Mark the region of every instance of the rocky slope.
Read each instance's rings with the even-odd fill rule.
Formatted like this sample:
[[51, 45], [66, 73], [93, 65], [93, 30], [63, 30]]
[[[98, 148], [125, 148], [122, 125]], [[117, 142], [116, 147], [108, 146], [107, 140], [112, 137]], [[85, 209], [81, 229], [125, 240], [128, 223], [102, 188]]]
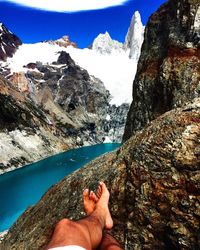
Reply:
[[4, 77], [0, 76], [0, 146], [1, 150], [0, 161], [0, 173], [19, 167], [26, 164], [71, 148], [74, 144], [73, 140], [65, 135], [60, 128], [51, 122], [48, 115], [46, 114], [28, 98], [27, 98], [21, 93], [7, 80]]
[[105, 180], [111, 192], [110, 206], [115, 225], [111, 233], [123, 244], [124, 248], [129, 250], [138, 249], [197, 249], [200, 245], [199, 237], [200, 195], [200, 152], [199, 148], [200, 128], [200, 110], [199, 105], [200, 99], [196, 99], [193, 103], [186, 106], [169, 112], [156, 119], [145, 129], [130, 139], [119, 149], [113, 153], [105, 155], [92, 162], [84, 168], [67, 177], [48, 191], [37, 205], [29, 208], [12, 227], [1, 245], [1, 249], [43, 249], [50, 239], [55, 223], [63, 217], [78, 219], [84, 215], [81, 194], [83, 189], [87, 186], [94, 190], [97, 186], [100, 179]]
[[12, 57], [14, 53], [15, 53], [17, 49], [22, 43], [20, 39], [6, 28], [3, 23], [0, 23], [0, 62], [1, 60], [5, 61], [8, 57]]
[[106, 118], [108, 107], [109, 109], [109, 93], [105, 88], [102, 82], [98, 79], [89, 75], [87, 71], [79, 67], [71, 58], [68, 53], [62, 51], [59, 56], [57, 61], [50, 64], [46, 64], [36, 63], [34, 70], [27, 71], [26, 78], [31, 85], [30, 92], [30, 97], [56, 120], [57, 125], [67, 134], [72, 137], [76, 137], [77, 145], [84, 145], [102, 142], [105, 135], [102, 123]]
[[199, 72], [200, 58], [200, 5], [199, 1], [191, 1], [187, 0], [177, 1], [171, 0], [162, 6], [156, 13], [152, 15], [147, 25], [140, 59], [138, 64], [138, 68], [133, 87], [133, 101], [128, 115], [124, 138], [125, 141], [136, 131], [141, 129], [149, 122], [170, 109], [181, 106], [188, 101], [199, 96], [200, 86], [199, 82], [200, 80]]
[[[1, 108], [1, 113], [0, 120], [2, 120], [0, 144], [2, 153], [0, 157], [0, 173], [4, 172], [62, 151], [73, 147], [96, 144], [96, 143], [121, 141], [121, 139], [129, 106], [125, 104], [118, 107], [109, 104], [110, 95], [100, 80], [88, 74], [88, 72], [75, 64], [67, 52], [59, 52], [58, 59], [50, 64], [45, 64], [38, 62], [25, 65], [26, 72], [14, 73], [7, 76], [7, 81], [2, 77], [1, 87], [9, 85], [16, 95], [23, 97], [23, 102], [16, 103], [12, 99], [12, 91], [6, 91], [6, 98], [3, 94], [0, 98]], [[39, 125], [33, 124], [28, 120], [24, 122], [27, 118], [25, 113], [23, 116], [23, 104], [30, 117], [35, 116], [35, 112], [43, 118], [45, 124]], [[45, 134], [45, 126], [50, 127]], [[42, 129], [42, 138], [38, 137]], [[60, 135], [59, 139], [53, 137], [58, 135]], [[11, 122], [12, 126], [8, 127]]]

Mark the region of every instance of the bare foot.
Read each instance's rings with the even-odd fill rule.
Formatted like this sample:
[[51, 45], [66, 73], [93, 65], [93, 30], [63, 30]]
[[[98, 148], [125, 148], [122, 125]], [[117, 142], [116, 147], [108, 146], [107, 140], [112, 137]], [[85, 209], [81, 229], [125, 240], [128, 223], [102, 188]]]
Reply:
[[93, 213], [96, 209], [103, 215], [105, 227], [107, 229], [111, 229], [113, 226], [113, 222], [109, 211], [108, 204], [110, 195], [105, 183], [101, 182], [100, 181], [96, 194], [92, 191], [89, 194], [89, 190], [87, 189], [84, 190], [83, 193], [84, 209], [87, 215], [89, 215]]
[[89, 190], [87, 189], [86, 188], [83, 192], [83, 196], [84, 208], [86, 214], [89, 215], [95, 210], [97, 201], [98, 201], [98, 199], [94, 192], [92, 190], [89, 194]]
[[113, 221], [111, 217], [110, 211], [109, 210], [108, 205], [110, 194], [105, 184], [106, 183], [100, 182], [97, 192], [97, 198], [99, 199], [97, 203], [96, 204], [96, 210], [98, 210], [103, 213], [104, 218], [105, 222], [105, 228], [107, 229], [111, 229], [113, 226]]

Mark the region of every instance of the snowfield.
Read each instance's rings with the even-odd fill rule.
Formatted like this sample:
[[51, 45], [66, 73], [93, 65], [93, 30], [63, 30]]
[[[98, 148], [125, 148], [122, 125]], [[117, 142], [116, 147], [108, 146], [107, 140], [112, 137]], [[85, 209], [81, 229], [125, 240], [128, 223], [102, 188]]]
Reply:
[[11, 69], [12, 73], [15, 72], [25, 72], [29, 69], [23, 67], [29, 63], [41, 62], [45, 64], [50, 64], [55, 61], [57, 61], [59, 51], [64, 51], [68, 52], [74, 61], [81, 67], [87, 70], [89, 74], [101, 79], [105, 86], [110, 92], [112, 97], [111, 104], [121, 105], [123, 103], [130, 103], [132, 100], [132, 85], [133, 81], [136, 71], [137, 65], [137, 61], [129, 58], [129, 51], [121, 51], [110, 54], [101, 54], [97, 51], [89, 49], [78, 49], [71, 46], [67, 48], [61, 47], [60, 46], [46, 43], [37, 43], [33, 44], [25, 44], [21, 45], [13, 57], [8, 59], [7, 63]]

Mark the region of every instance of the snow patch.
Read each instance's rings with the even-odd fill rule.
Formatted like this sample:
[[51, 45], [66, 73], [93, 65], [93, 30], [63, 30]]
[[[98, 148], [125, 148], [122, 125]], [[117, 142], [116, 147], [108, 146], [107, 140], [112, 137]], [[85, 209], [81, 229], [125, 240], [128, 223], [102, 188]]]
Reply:
[[106, 119], [108, 121], [110, 121], [111, 118], [109, 114], [107, 114]]
[[105, 143], [112, 143], [112, 140], [107, 136], [106, 135], [104, 142]]

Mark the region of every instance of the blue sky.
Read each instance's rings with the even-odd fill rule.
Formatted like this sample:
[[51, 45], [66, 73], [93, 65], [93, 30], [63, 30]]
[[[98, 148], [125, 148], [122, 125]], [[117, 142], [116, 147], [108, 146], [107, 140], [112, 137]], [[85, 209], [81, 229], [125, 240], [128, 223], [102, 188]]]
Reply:
[[[133, 14], [137, 10], [140, 12], [144, 26], [147, 22], [148, 18], [165, 0], [117, 0], [120, 2], [126, 2], [118, 5], [102, 9], [97, 9], [86, 11], [77, 11], [68, 13], [60, 11], [61, 12], [48, 11], [44, 8], [42, 9], [38, 9], [30, 7], [27, 7], [13, 3], [17, 1], [0, 0], [0, 22], [2, 22], [25, 43], [32, 43], [52, 39], [57, 39], [64, 35], [70, 35], [70, 40], [76, 42], [81, 49], [91, 44], [95, 37], [100, 33], [105, 33], [107, 30], [113, 38], [123, 43]], [[74, 0], [46, 0], [46, 3], [54, 1], [68, 1], [76, 1]], [[102, 0], [76, 0], [77, 1], [91, 1], [97, 2]], [[108, 2], [112, 5], [112, 1], [117, 2], [116, 0], [103, 0]], [[28, 0], [24, 0], [24, 2], [28, 2]], [[32, 0], [33, 2], [37, 0]]]

